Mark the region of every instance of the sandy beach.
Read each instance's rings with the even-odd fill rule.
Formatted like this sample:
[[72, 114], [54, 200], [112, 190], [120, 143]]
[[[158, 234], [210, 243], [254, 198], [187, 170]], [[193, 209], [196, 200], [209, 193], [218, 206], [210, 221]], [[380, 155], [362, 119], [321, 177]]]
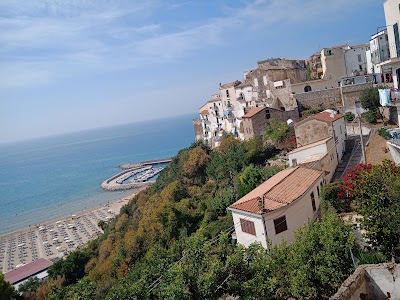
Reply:
[[114, 202], [110, 202], [105, 205], [86, 210], [58, 219], [26, 228], [18, 231], [0, 236], [0, 272], [6, 273], [15, 269], [24, 264], [29, 263], [39, 258], [45, 258], [54, 261], [73, 251], [88, 241], [97, 237], [103, 231], [97, 225], [100, 220], [107, 221], [115, 217], [119, 213], [122, 206], [126, 204], [140, 191], [146, 188], [146, 186], [133, 190], [131, 195], [122, 199], [118, 199]]

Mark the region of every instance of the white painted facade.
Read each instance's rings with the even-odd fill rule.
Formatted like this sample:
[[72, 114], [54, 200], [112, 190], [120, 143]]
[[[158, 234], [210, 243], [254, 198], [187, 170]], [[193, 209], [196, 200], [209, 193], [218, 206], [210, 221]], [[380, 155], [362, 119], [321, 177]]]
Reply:
[[336, 152], [336, 147], [333, 138], [329, 138], [324, 140], [320, 143], [315, 143], [315, 146], [310, 147], [309, 145], [298, 148], [288, 153], [288, 158], [289, 166], [292, 167], [298, 165], [303, 165], [309, 168], [320, 170], [327, 172], [326, 178], [327, 182], [330, 182], [333, 176], [335, 171], [338, 164], [338, 158]]
[[[307, 221], [315, 218], [320, 206], [320, 196], [323, 184], [323, 178], [321, 174], [318, 180], [314, 182], [304, 194], [288, 205], [276, 210], [261, 215], [253, 214], [243, 211], [231, 208], [237, 241], [240, 244], [246, 247], [253, 243], [258, 242], [265, 248], [268, 248], [268, 241], [270, 241], [272, 245], [280, 244], [284, 239], [289, 246], [294, 240], [294, 234], [298, 228], [304, 225]], [[284, 216], [286, 217], [287, 230], [277, 234], [275, 230], [274, 220]], [[253, 222], [255, 227], [255, 235], [250, 234], [242, 231], [240, 220], [241, 219]], [[312, 205], [311, 194], [313, 192], [316, 206], [315, 212]]]
[[369, 47], [366, 45], [362, 45], [358, 46], [352, 47], [351, 48], [345, 51], [345, 56], [344, 54], [346, 69], [346, 75], [347, 77], [356, 76], [360, 75], [367, 74], [368, 69], [367, 68], [367, 59], [366, 52]]
[[389, 48], [390, 54], [390, 60], [383, 63], [381, 63], [381, 67], [386, 68], [391, 71], [394, 87], [397, 88], [400, 86], [400, 4], [398, 0], [386, 0], [384, 3], [384, 10], [386, 22]]
[[347, 137], [345, 124], [344, 117], [342, 117], [332, 123], [333, 129], [333, 135], [335, 142], [336, 146], [336, 150], [338, 161], [341, 161], [344, 153], [345, 151], [345, 141]]

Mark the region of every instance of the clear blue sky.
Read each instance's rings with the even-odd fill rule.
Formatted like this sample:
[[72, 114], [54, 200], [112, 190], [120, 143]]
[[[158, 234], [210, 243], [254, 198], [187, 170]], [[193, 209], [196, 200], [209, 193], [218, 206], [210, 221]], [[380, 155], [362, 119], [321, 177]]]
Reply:
[[321, 48], [344, 43], [355, 44], [366, 43], [379, 26], [385, 25], [382, 1], [372, 0], [243, 0], [239, 1], [195, 0], [191, 1], [149, 0], [136, 1], [132, 0], [32, 0], [26, 1], [0, 0], [0, 143], [80, 130], [172, 116], [195, 112], [213, 93], [217, 92], [219, 83], [242, 79], [242, 71], [255, 67], [258, 60], [273, 57], [305, 59]]

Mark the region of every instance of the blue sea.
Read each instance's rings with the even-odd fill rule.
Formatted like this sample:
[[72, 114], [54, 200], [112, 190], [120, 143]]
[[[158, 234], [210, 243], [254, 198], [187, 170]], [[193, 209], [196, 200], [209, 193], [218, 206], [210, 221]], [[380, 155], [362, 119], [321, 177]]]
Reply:
[[124, 197], [133, 193], [129, 191], [119, 192], [109, 192], [101, 190], [100, 185], [104, 180], [120, 171], [117, 167], [122, 164], [175, 156], [179, 150], [190, 145], [194, 140], [194, 134], [192, 120], [196, 115], [187, 115], [168, 119], [155, 120], [56, 136], [8, 144], [0, 144], [0, 234], [11, 232], [36, 224], [52, 220]]

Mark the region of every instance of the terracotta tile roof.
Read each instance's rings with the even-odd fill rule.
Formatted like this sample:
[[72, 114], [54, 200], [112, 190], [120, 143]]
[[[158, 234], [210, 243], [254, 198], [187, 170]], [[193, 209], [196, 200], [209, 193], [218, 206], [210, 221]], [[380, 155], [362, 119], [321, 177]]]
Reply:
[[252, 117], [266, 108], [267, 107], [258, 107], [251, 109], [249, 112], [242, 116], [242, 118], [250, 118]]
[[200, 114], [208, 114], [208, 110], [206, 109], [205, 109], [201, 111]]
[[43, 271], [49, 268], [53, 263], [47, 259], [41, 258], [37, 260], [27, 264], [17, 269], [10, 272], [4, 274], [4, 278], [6, 282], [7, 281], [12, 284], [16, 283], [24, 279]]
[[[285, 206], [291, 203], [304, 194], [324, 172], [297, 166], [283, 170], [269, 179], [246, 195], [230, 206], [229, 208], [240, 210], [256, 214], [259, 214], [272, 211]], [[263, 212], [259, 208], [259, 200], [263, 200]]]
[[288, 153], [289, 154], [295, 153], [300, 151], [308, 149], [319, 145], [327, 143], [330, 139], [334, 139], [332, 137], [328, 137], [321, 140], [317, 141], [313, 143], [308, 144], [297, 148]]
[[331, 115], [331, 113], [327, 112], [320, 112], [322, 113], [318, 113], [311, 116], [310, 117], [315, 119], [327, 122], [333, 122], [343, 117], [343, 115], [341, 114], [334, 114], [332, 118]]

